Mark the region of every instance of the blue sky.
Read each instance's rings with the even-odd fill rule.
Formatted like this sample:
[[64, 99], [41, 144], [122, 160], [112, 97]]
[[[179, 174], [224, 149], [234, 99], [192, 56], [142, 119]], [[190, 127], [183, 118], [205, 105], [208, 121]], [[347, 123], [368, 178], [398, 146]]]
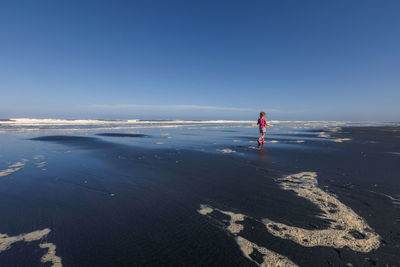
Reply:
[[261, 109], [266, 111], [271, 119], [292, 120], [369, 120], [398, 121], [400, 112], [400, 15], [400, 0], [291, 1], [286, 0], [276, 1], [172, 1], [83, 1], [39, 1], [0, 1], [0, 117], [120, 118], [207, 119], [253, 119]]

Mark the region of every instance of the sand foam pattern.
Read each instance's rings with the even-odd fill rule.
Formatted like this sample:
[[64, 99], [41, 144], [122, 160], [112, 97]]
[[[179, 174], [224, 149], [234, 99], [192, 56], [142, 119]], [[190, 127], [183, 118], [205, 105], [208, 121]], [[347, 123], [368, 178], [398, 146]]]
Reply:
[[275, 180], [278, 181], [284, 190], [289, 190], [294, 191], [297, 195], [310, 201], [316, 205], [322, 210], [322, 215], [318, 216], [330, 222], [330, 226], [328, 229], [316, 230], [310, 230], [283, 224], [264, 219], [263, 222], [270, 233], [277, 237], [291, 240], [303, 246], [309, 247], [320, 246], [327, 246], [337, 248], [349, 247], [352, 250], [360, 252], [368, 252], [379, 247], [380, 243], [380, 239], [379, 235], [375, 233], [363, 218], [358, 215], [351, 209], [338, 200], [335, 196], [324, 191], [318, 188], [317, 175], [315, 172], [303, 172]]
[[349, 141], [353, 139], [347, 138], [339, 138], [331, 140], [334, 142], [341, 143], [344, 141]]
[[18, 171], [25, 166], [25, 162], [24, 159], [21, 163], [21, 161], [8, 166], [8, 169], [7, 169], [0, 171], [0, 177], [7, 176], [13, 173]]
[[[246, 216], [244, 214], [236, 213], [230, 211], [226, 211], [215, 208], [207, 205], [201, 204], [198, 212], [202, 215], [207, 215], [212, 213], [217, 212], [221, 213], [230, 217], [229, 224], [226, 228], [234, 237], [237, 244], [245, 257], [259, 266], [265, 267], [269, 267], [286, 266], [293, 267], [298, 266], [288, 258], [275, 252], [263, 247], [261, 247], [254, 243], [238, 235], [244, 228], [243, 224], [238, 222], [243, 222]], [[255, 250], [262, 254], [263, 261], [260, 263], [251, 257], [251, 255], [254, 251]]]
[[225, 148], [227, 149], [219, 149], [215, 150], [223, 153], [235, 153], [236, 151], [231, 149]]
[[317, 137], [322, 138], [330, 138], [332, 137], [324, 132], [319, 132], [317, 136]]
[[[376, 233], [372, 229], [363, 218], [356, 214], [352, 209], [341, 202], [332, 194], [326, 192], [318, 187], [317, 176], [316, 172], [303, 172], [276, 179], [284, 190], [294, 191], [297, 195], [310, 201], [320, 208], [322, 213], [319, 217], [329, 222], [329, 227], [325, 229], [311, 230], [301, 228], [280, 223], [267, 219], [261, 219], [268, 232], [276, 237], [292, 241], [306, 247], [324, 246], [338, 248], [348, 247], [352, 250], [365, 253], [378, 248], [380, 245], [380, 236]], [[202, 215], [212, 217], [214, 212], [220, 213], [230, 217], [229, 225], [224, 228], [231, 234], [232, 234], [245, 257], [260, 266], [298, 266], [288, 258], [268, 249], [260, 246], [240, 236], [240, 234], [244, 229], [243, 221], [246, 217], [252, 218], [246, 215], [223, 210], [202, 204], [198, 212]], [[258, 262], [252, 255], [254, 251], [261, 253], [263, 262]], [[225, 226], [225, 220], [215, 219]]]
[[41, 261], [43, 263], [50, 262], [52, 263], [52, 267], [62, 267], [62, 262], [60, 257], [56, 256], [56, 247], [54, 244], [50, 243], [43, 243], [39, 245], [41, 249], [42, 248], [47, 248], [48, 250], [46, 254], [42, 256]]
[[[242, 237], [238, 236], [237, 238], [236, 236], [236, 241], [245, 257], [257, 264], [258, 266], [267, 267], [276, 267], [280, 266], [285, 267], [293, 267], [298, 266], [289, 259], [288, 258], [277, 253], [267, 249], [259, 246]], [[253, 253], [254, 249], [258, 251], [260, 253], [264, 255], [263, 258], [263, 262], [260, 264], [253, 259], [249, 256]]]
[[[41, 240], [49, 234], [51, 230], [47, 228], [46, 229], [30, 232], [31, 233], [22, 234], [15, 236], [9, 236], [5, 234], [0, 234], [0, 253], [11, 248], [11, 245], [17, 242], [29, 242]], [[46, 254], [41, 258], [41, 263], [51, 262], [53, 267], [62, 267], [61, 257], [56, 256], [56, 246], [51, 243], [41, 243], [39, 248], [47, 248], [48, 250]]]

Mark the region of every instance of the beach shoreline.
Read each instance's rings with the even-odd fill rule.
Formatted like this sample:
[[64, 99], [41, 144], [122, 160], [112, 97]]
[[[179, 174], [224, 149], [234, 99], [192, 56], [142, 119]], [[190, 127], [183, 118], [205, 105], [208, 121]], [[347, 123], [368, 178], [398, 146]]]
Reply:
[[[46, 228], [50, 231], [46, 238], [54, 247], [39, 239], [30, 243], [19, 240], [0, 253], [0, 262], [8, 264], [34, 262], [39, 266], [47, 250], [63, 266], [147, 265], [182, 266], [210, 266], [214, 265], [247, 266], [280, 262], [301, 266], [354, 265], [394, 265], [398, 262], [400, 233], [399, 182], [396, 178], [400, 172], [397, 153], [400, 149], [398, 139], [400, 128], [396, 126], [372, 127], [328, 127], [297, 129], [293, 134], [293, 125], [267, 133], [267, 144], [262, 148], [251, 142], [257, 135], [252, 128], [223, 125], [209, 125], [192, 129], [188, 127], [142, 129], [131, 134], [117, 129], [105, 131], [82, 129], [70, 134], [59, 134], [58, 130], [4, 134], [0, 166], [5, 175], [0, 178], [0, 203], [5, 219], [0, 222], [0, 232], [10, 237]], [[316, 184], [309, 187], [296, 182], [292, 184], [301, 187], [287, 187], [287, 178], [302, 172], [315, 173]], [[326, 243], [308, 245], [296, 237], [297, 232], [307, 235], [325, 235]], [[320, 202], [310, 194], [327, 194], [321, 199], [328, 199], [339, 211], [325, 210], [325, 217], [320, 209], [329, 203]], [[329, 239], [344, 227], [353, 243]], [[276, 229], [291, 226], [288, 239]], [[25, 253], [30, 256], [16, 259], [17, 253]], [[44, 249], [33, 253], [39, 245]], [[340, 216], [334, 217], [336, 211]]]

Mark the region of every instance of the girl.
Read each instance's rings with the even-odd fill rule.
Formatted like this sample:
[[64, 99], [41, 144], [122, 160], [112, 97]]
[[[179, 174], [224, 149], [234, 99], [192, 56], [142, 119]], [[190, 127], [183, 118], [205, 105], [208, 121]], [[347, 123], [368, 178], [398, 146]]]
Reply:
[[266, 126], [270, 127], [271, 125], [269, 124], [265, 118], [266, 114], [265, 112], [260, 112], [260, 118], [258, 120], [257, 125], [259, 125], [259, 130], [262, 135], [258, 140], [258, 144], [260, 145], [261, 143], [264, 144], [264, 139], [266, 132]]

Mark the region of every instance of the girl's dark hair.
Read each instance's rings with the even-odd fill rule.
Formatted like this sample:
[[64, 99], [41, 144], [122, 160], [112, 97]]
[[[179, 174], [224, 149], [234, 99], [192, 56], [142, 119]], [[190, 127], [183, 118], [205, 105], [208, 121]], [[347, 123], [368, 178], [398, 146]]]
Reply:
[[260, 118], [265, 116], [266, 114], [266, 113], [262, 111], [261, 113], [260, 111]]

